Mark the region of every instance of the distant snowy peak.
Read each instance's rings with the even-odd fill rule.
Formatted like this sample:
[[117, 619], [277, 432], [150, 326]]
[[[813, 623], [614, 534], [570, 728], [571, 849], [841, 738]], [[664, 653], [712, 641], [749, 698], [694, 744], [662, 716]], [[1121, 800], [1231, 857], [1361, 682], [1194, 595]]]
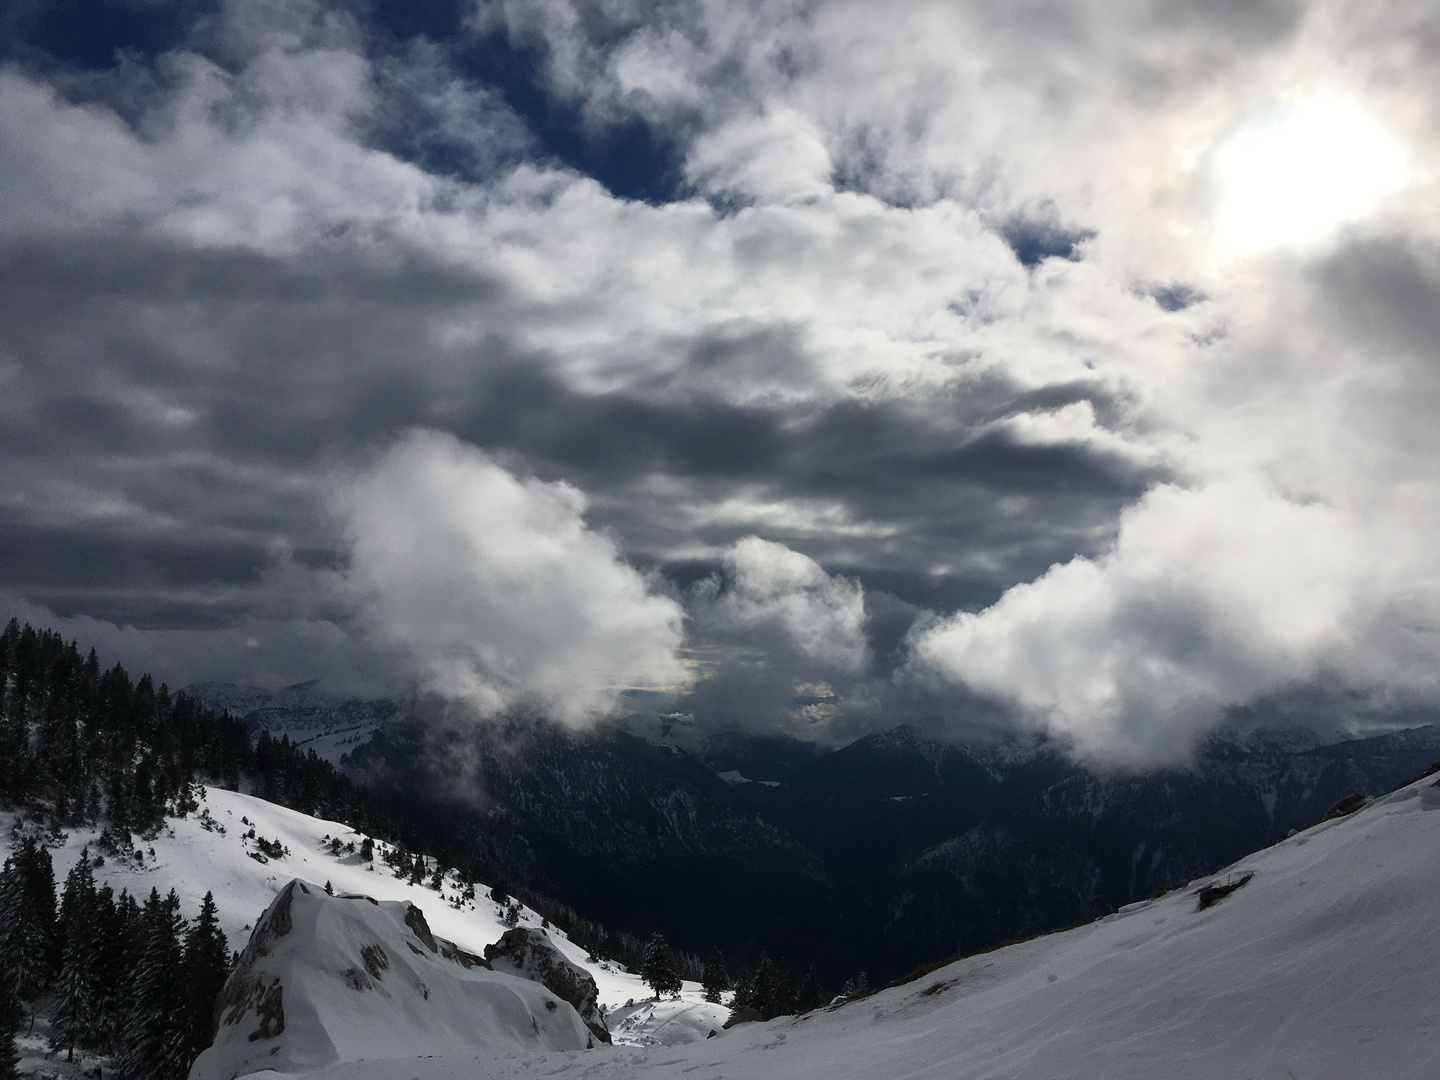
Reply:
[[337, 765], [342, 756], [370, 739], [381, 728], [399, 715], [400, 706], [393, 700], [334, 699], [320, 691], [317, 681], [313, 680], [275, 690], [224, 683], [196, 683], [184, 688], [185, 693], [207, 707], [230, 714], [245, 721], [253, 732], [267, 731], [274, 737], [288, 736], [292, 743], [313, 750], [321, 757]]
[[330, 896], [318, 886], [294, 879], [280, 891], [255, 927], [240, 962], [227, 983], [217, 1008], [218, 1030], [213, 1046], [195, 1063], [190, 1080], [224, 1080], [268, 1069], [287, 1074], [355, 1060], [399, 1060], [431, 1055], [457, 1056], [494, 1051], [579, 1050], [595, 1044], [590, 1032], [570, 1003], [532, 978], [492, 971], [486, 961], [432, 934], [420, 908], [409, 902], [381, 902], [359, 895]]

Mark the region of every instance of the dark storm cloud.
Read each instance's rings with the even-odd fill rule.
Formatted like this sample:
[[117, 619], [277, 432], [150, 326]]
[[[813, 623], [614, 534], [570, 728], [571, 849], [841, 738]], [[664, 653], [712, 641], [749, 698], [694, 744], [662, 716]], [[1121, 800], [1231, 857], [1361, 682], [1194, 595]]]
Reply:
[[1368, 337], [1433, 364], [1440, 351], [1440, 247], [1432, 241], [1410, 237], [1389, 236], [1364, 239], [1340, 249], [1315, 270], [1325, 294], [1324, 316], [1349, 326]]
[[916, 470], [953, 480], [966, 481], [1002, 491], [1055, 493], [1064, 492], [1123, 498], [1139, 496], [1155, 478], [1118, 455], [1102, 455], [1083, 445], [1027, 446], [999, 433], [985, 433], [948, 452], [930, 455], [915, 462]]
[[[78, 598], [87, 590], [127, 589], [139, 593], [145, 589], [166, 590], [210, 585], [229, 586], [254, 583], [269, 560], [267, 551], [241, 543], [227, 543], [213, 535], [171, 536], [131, 535], [94, 526], [88, 529], [5, 522], [0, 528], [0, 564], [6, 569], [2, 589], [33, 592], [39, 599], [50, 590]], [[153, 617], [136, 621], [151, 622]]]
[[603, 488], [654, 472], [682, 475], [746, 477], [771, 471], [784, 451], [783, 415], [771, 410], [703, 400], [666, 404], [624, 394], [578, 395], [534, 361], [500, 370], [492, 378], [478, 380], [467, 398], [452, 405], [448, 418], [456, 433], [480, 446], [517, 448], [536, 467], [584, 478], [587, 489]]
[[[1376, 64], [1374, 18], [1280, 4], [812, 3], [754, 5], [533, 3], [327, 5], [276, 0], [156, 9], [111, 32], [100, 18], [63, 40], [43, 5], [7, 10], [0, 111], [0, 589], [143, 656], [260, 677], [424, 678], [502, 702], [537, 694], [587, 717], [624, 673], [670, 679], [681, 632], [703, 675], [680, 695], [704, 725], [744, 718], [799, 731], [851, 732], [904, 715], [964, 728], [1018, 707], [1035, 723], [1144, 756], [1198, 732], [1226, 707], [1333, 668], [1342, 683], [1424, 696], [1431, 567], [1409, 546], [1426, 499], [1384, 500], [1390, 476], [1428, 482], [1437, 274], [1424, 224], [1356, 234], [1330, 252], [1214, 268], [1202, 173], [1218, 139], [1275, 95], [1271, 55], [1307, 71], [1323, 55]], [[491, 578], [563, 533], [556, 586], [518, 615]], [[528, 678], [511, 683], [471, 649], [506, 637], [507, 619], [539, 641]], [[1400, 59], [1376, 85], [1422, 85], [1423, 61]], [[453, 618], [449, 631], [409, 602], [429, 588]], [[463, 553], [442, 568], [423, 556], [439, 534]], [[654, 615], [626, 650], [625, 611]], [[501, 494], [518, 508], [515, 521], [485, 518]], [[1423, 199], [1389, 212], [1418, 222]], [[1353, 611], [1358, 641], [1332, 628]], [[105, 631], [86, 615], [146, 629]]]
[[[702, 396], [667, 403], [628, 392], [579, 394], [536, 355], [506, 340], [505, 285], [402, 244], [369, 245], [338, 235], [305, 252], [278, 256], [240, 249], [198, 250], [117, 231], [100, 240], [23, 242], [5, 252], [2, 348], [18, 360], [25, 403], [6, 430], [19, 458], [46, 458], [52, 473], [106, 477], [138, 505], [193, 530], [229, 528], [248, 533], [252, 562], [275, 535], [310, 544], [325, 538], [312, 489], [289, 474], [325, 456], [378, 444], [414, 423], [442, 423], [474, 444], [516, 453], [540, 474], [572, 477], [597, 496], [617, 496], [596, 514], [623, 535], [644, 536], [648, 507], [621, 504], [627, 486], [649, 475], [754, 481], [777, 498], [820, 496], [841, 500], [861, 519], [904, 521], [911, 551], [927, 563], [954, 547], [1027, 547], [1022, 536], [1048, 538], [1023, 563], [1051, 560], [1076, 549], [1075, 522], [1087, 533], [1138, 492], [1134, 467], [1081, 446], [1027, 447], [981, 427], [1006, 415], [1085, 401], [1108, 407], [1104, 390], [1079, 384], [1029, 390], [985, 380], [924, 409], [894, 405], [741, 405]], [[690, 368], [736, 380], [761, 368], [807, 377], [811, 363], [786, 328], [761, 328], [739, 336], [700, 332], [687, 348]], [[428, 321], [458, 309], [494, 313], [494, 332], [476, 346], [447, 350], [429, 343]], [[191, 417], [167, 422], [131, 393], [153, 392]], [[1021, 492], [1031, 502], [1028, 512], [996, 519], [989, 503]], [[745, 534], [739, 523], [700, 534], [717, 549]]]

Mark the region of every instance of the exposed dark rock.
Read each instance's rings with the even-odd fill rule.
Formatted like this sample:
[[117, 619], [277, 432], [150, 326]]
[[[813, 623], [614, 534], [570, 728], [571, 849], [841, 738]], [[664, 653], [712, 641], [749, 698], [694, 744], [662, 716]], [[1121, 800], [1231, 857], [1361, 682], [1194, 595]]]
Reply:
[[384, 971], [388, 969], [390, 965], [389, 960], [380, 944], [369, 944], [361, 948], [360, 952], [362, 960], [366, 969], [373, 978], [380, 979]]
[[738, 1024], [754, 1022], [761, 1022], [765, 1019], [763, 1015], [757, 1008], [746, 1006], [732, 1012], [730, 1016], [723, 1025], [726, 1030]]
[[1219, 884], [1214, 884], [1203, 887], [1197, 891], [1198, 902], [1197, 911], [1205, 910], [1248, 883], [1254, 877], [1253, 873], [1247, 873], [1237, 879]]
[[1358, 793], [1352, 793], [1338, 800], [1321, 816], [1320, 821], [1325, 821], [1348, 815], [1357, 811], [1365, 805], [1366, 800], [1364, 796]]
[[405, 917], [405, 923], [422, 943], [433, 953], [438, 951], [435, 939], [429, 928], [422, 911], [414, 905], [410, 904]]
[[254, 1009], [259, 1020], [259, 1028], [248, 1037], [252, 1040], [273, 1037], [284, 1030], [282, 991], [278, 980], [267, 980], [255, 973], [256, 963], [269, 953], [274, 942], [290, 933], [293, 928], [291, 909], [294, 893], [297, 888], [308, 894], [308, 888], [297, 879], [287, 884], [275, 898], [257, 923], [236, 967], [227, 980], [215, 1007], [215, 1026], [239, 1024], [250, 1009]]
[[538, 982], [573, 1006], [592, 1033], [604, 1042], [611, 1042], [611, 1037], [598, 1004], [598, 988], [593, 978], [586, 970], [571, 962], [557, 949], [543, 930], [531, 928], [517, 927], [506, 932], [499, 941], [485, 947], [485, 958], [492, 970], [514, 973]]
[[269, 985], [261, 988], [254, 1005], [258, 1022], [257, 1029], [248, 1036], [249, 1041], [276, 1037], [284, 1031], [285, 1025], [283, 1006], [283, 986], [277, 977]]

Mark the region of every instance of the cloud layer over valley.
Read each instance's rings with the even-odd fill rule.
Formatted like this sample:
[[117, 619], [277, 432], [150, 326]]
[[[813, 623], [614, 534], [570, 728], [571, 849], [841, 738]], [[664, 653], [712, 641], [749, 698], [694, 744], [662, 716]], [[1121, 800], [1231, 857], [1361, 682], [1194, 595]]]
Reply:
[[[9, 609], [169, 678], [280, 682], [320, 676], [339, 692], [436, 691], [487, 712], [525, 706], [583, 724], [647, 688], [704, 728], [783, 730], [833, 740], [905, 720], [957, 738], [1004, 721], [1070, 738], [1085, 755], [1130, 763], [1177, 756], [1211, 727], [1294, 694], [1325, 704], [1296, 722], [1377, 723], [1440, 705], [1440, 475], [1440, 218], [1440, 117], [1434, 104], [1440, 17], [1430, 4], [1266, 3], [825, 3], [613, 5], [592, 0], [444, 2], [403, 16], [369, 5], [270, 0], [155, 13], [137, 1], [104, 49], [26, 3], [0, 18], [0, 588]], [[1286, 175], [1293, 201], [1250, 180], [1274, 150], [1319, 166]], [[1248, 228], [1277, 204], [1309, 217]]]

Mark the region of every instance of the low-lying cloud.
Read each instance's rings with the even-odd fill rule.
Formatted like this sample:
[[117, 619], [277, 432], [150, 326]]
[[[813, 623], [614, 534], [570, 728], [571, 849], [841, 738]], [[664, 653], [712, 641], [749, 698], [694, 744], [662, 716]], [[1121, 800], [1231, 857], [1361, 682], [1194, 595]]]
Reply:
[[796, 649], [812, 661], [850, 673], [862, 671], [868, 660], [863, 589], [858, 581], [828, 574], [816, 561], [783, 545], [751, 536], [736, 542], [725, 552], [724, 565], [728, 585], [721, 594], [718, 580], [708, 581], [696, 599], [712, 605], [712, 617], [725, 628], [742, 633], [770, 625], [781, 630]]
[[[489, 711], [532, 706], [578, 723], [609, 708], [622, 686], [676, 686], [699, 726], [859, 733], [909, 720], [959, 739], [1016, 716], [1071, 738], [1085, 753], [1134, 761], [1175, 755], [1235, 704], [1322, 686], [1337, 718], [1355, 701], [1438, 703], [1440, 402], [1440, 115], [1431, 107], [1435, 6], [1275, 2], [1018, 5], [981, 0], [625, 5], [602, 0], [485, 1], [445, 41], [385, 6], [223, 0], [179, 21], [167, 52], [72, 62], [33, 34], [0, 62], [0, 587], [11, 610], [56, 615], [65, 631], [161, 678], [286, 682], [324, 675], [340, 694], [430, 689]], [[1319, 92], [1350, 98], [1406, 148], [1411, 178], [1371, 212], [1313, 243], [1217, 261], [1218, 148]], [[333, 467], [391, 447], [336, 490]]]
[[412, 431], [384, 453], [372, 467], [352, 477], [334, 499], [351, 550], [343, 584], [372, 635], [403, 653], [426, 691], [466, 701], [483, 715], [518, 707], [537, 707], [563, 722], [576, 725], [608, 710], [626, 687], [675, 686], [685, 675], [677, 657], [684, 615], [678, 602], [652, 590], [651, 581], [624, 560], [612, 541], [586, 526], [584, 495], [567, 484], [517, 477], [479, 450], [440, 432]]
[[1115, 547], [1099, 558], [1078, 557], [1014, 588], [988, 609], [933, 621], [912, 633], [915, 661], [908, 674], [937, 673], [975, 692], [1015, 704], [1031, 722], [1071, 740], [1084, 755], [1137, 764], [1186, 758], [1199, 735], [1221, 721], [1228, 709], [1291, 688], [1337, 677], [1352, 690], [1433, 693], [1437, 667], [1422, 661], [1421, 639], [1432, 637], [1438, 608], [1411, 588], [1426, 568], [1412, 564], [1394, 575], [1377, 566], [1376, 555], [1404, 556], [1383, 538], [1390, 523], [1367, 523], [1337, 505], [1290, 498], [1261, 481], [1249, 478], [1190, 489], [1162, 485], [1124, 513]]

